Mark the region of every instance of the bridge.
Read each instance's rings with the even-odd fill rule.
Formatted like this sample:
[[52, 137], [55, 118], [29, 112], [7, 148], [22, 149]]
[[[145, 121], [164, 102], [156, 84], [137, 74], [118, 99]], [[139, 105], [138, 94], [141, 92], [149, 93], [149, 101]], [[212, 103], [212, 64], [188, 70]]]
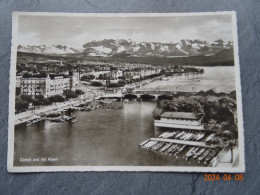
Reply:
[[149, 96], [153, 97], [152, 96], [156, 99], [158, 99], [158, 97], [163, 96], [167, 96], [171, 97], [176, 94], [190, 95], [195, 93], [193, 92], [181, 91], [177, 91], [161, 90], [135, 90], [133, 91], [129, 91], [131, 92], [127, 91], [122, 93], [123, 96], [125, 97], [131, 95], [138, 97], [136, 98], [141, 98], [143, 96]]
[[161, 96], [166, 96], [171, 97], [176, 94], [185, 95], [191, 95], [195, 93], [196, 92], [186, 91], [176, 91], [162, 90], [158, 90], [151, 89], [147, 90], [134, 90], [130, 91], [124, 90], [113, 93], [114, 92], [104, 94], [99, 97], [100, 98], [127, 98], [127, 96], [134, 96], [137, 98], [141, 98], [144, 96], [149, 96], [155, 99], [157, 99]]

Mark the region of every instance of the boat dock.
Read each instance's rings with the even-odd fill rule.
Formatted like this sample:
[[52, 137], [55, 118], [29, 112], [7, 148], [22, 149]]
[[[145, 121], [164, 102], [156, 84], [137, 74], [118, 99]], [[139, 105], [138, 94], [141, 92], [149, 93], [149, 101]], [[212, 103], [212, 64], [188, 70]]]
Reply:
[[201, 147], [209, 148], [213, 148], [213, 147], [206, 145], [205, 142], [201, 142], [189, 141], [179, 140], [173, 139], [157, 138], [151, 138], [148, 140], [155, 141], [165, 142], [179, 144], [194, 146]]
[[[155, 138], [150, 138], [144, 141], [139, 145], [141, 148], [160, 153], [166, 155], [172, 155], [177, 158], [182, 157], [190, 163], [197, 161], [198, 163], [202, 163], [207, 166], [211, 166], [213, 167], [220, 166], [224, 163], [230, 166], [234, 166], [236, 164], [236, 160], [232, 163], [230, 163], [231, 157], [229, 150], [225, 148], [220, 148], [210, 145], [206, 145], [206, 140], [210, 140], [214, 137], [214, 133], [209, 135], [205, 133], [198, 132], [194, 133], [189, 133], [182, 131], [177, 132], [173, 132], [166, 132], [162, 133], [159, 137]], [[234, 159], [239, 158], [236, 154]]]

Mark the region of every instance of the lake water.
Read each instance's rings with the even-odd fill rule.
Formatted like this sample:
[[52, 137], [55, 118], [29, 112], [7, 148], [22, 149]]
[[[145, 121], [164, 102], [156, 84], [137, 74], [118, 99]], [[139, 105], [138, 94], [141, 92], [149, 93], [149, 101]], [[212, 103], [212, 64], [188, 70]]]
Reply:
[[[78, 122], [72, 123], [68, 121], [61, 123], [42, 121], [30, 126], [20, 125], [15, 127], [15, 141], [14, 166], [32, 166], [45, 165], [49, 166], [56, 165], [93, 165], [114, 166], [118, 165], [147, 166], [205, 166], [194, 161], [189, 162], [183, 159], [182, 157], [178, 158], [153, 152], [140, 148], [138, 144], [151, 137], [156, 137], [164, 131], [154, 127], [152, 112], [157, 104], [154, 100], [150, 102], [133, 102], [125, 104], [123, 109], [115, 110], [104, 110], [100, 109], [89, 112], [83, 112], [77, 111], [73, 113], [77, 116]], [[191, 82], [198, 90], [213, 88], [217, 86], [217, 90], [228, 92], [235, 89], [234, 80], [233, 67], [215, 67], [211, 68], [203, 67], [206, 72], [202, 75], [183, 76], [167, 81], [155, 81], [161, 85], [161, 89], [171, 89], [177, 86], [181, 86], [181, 88], [190, 87]], [[22, 158], [51, 158], [55, 159], [54, 161], [24, 162], [19, 161]], [[151, 83], [144, 87], [150, 88], [155, 87], [155, 83]], [[202, 77], [204, 81], [196, 81]]]
[[202, 90], [205, 91], [209, 90], [214, 88], [216, 92], [226, 92], [228, 93], [234, 90], [235, 90], [235, 71], [234, 66], [218, 66], [214, 67], [200, 67], [198, 68], [203, 68], [205, 70], [204, 74], [194, 74], [179, 76], [175, 76], [166, 81], [167, 80], [160, 81], [156, 81], [148, 84], [142, 87], [142, 89], [155, 89], [160, 86], [160, 90], [183, 91], [191, 92], [193, 91], [197, 92]]
[[[15, 130], [15, 165], [19, 166], [40, 165], [129, 165], [136, 165], [140, 166], [149, 165], [196, 165], [195, 161], [190, 164], [182, 158], [177, 158], [160, 154], [145, 150], [140, 148], [139, 144], [148, 138], [157, 136], [163, 132], [159, 129], [154, 129], [153, 122], [152, 112], [155, 108], [156, 102], [131, 102], [124, 105], [124, 109], [114, 110], [96, 110], [89, 112], [83, 112], [77, 111], [73, 114], [77, 115], [78, 122], [74, 123], [67, 121], [62, 123], [58, 123], [46, 121], [42, 121], [35, 125], [28, 126], [22, 125], [17, 126]], [[56, 162], [19, 162], [20, 158], [57, 158]]]

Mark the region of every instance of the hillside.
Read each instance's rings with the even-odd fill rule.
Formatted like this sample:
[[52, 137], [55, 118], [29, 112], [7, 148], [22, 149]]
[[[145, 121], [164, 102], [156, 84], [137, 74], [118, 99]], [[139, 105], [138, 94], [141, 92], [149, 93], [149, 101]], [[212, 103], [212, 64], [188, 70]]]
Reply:
[[140, 63], [156, 65], [188, 65], [186, 64], [193, 65], [207, 66], [226, 65], [234, 65], [233, 49], [226, 49], [221, 51], [214, 55], [208, 56], [199, 55], [201, 56], [180, 57], [170, 58], [162, 57], [164, 58], [158, 57], [154, 57], [150, 56], [148, 57], [133, 57], [128, 54], [124, 53], [118, 54], [111, 57], [88, 56], [83, 53], [78, 53], [66, 55], [50, 55], [30, 53], [20, 52], [17, 53], [17, 63], [52, 63], [62, 61], [66, 63], [76, 63], [90, 60], [108, 62], [119, 62]]

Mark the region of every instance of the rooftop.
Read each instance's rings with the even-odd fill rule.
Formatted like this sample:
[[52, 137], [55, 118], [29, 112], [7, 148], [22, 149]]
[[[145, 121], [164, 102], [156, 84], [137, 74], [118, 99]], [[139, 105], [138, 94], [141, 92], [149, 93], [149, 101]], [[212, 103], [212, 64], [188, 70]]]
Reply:
[[[25, 74], [24, 73], [23, 78], [47, 78], [48, 74], [42, 73], [40, 74]], [[56, 79], [54, 78], [58, 77], [68, 78], [68, 75], [60, 74], [49, 74], [49, 77], [52, 79]]]
[[166, 118], [181, 119], [189, 119], [194, 120], [198, 119], [200, 114], [196, 114], [187, 112], [164, 112], [161, 116], [162, 118]]

